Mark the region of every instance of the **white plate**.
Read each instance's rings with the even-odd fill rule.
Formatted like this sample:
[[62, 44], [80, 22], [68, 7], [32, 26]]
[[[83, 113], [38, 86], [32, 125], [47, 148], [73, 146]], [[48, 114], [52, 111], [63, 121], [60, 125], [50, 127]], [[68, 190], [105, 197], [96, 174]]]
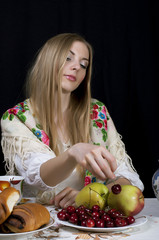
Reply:
[[0, 239], [2, 240], [6, 239], [11, 240], [24, 239], [29, 235], [35, 234], [36, 233], [40, 231], [42, 231], [50, 227], [54, 224], [54, 220], [51, 218], [48, 224], [43, 227], [42, 227], [39, 229], [33, 231], [20, 233], [10, 233], [8, 234], [4, 233], [0, 233]]
[[69, 223], [70, 222], [65, 221], [61, 221], [58, 219], [57, 218], [57, 222], [65, 226], [72, 227], [80, 230], [94, 232], [110, 232], [123, 231], [129, 228], [133, 228], [138, 227], [146, 223], [148, 219], [147, 218], [146, 216], [141, 216], [143, 217], [136, 218], [134, 223], [133, 224], [122, 227], [105, 228], [97, 228], [93, 227], [95, 228], [84, 227]]

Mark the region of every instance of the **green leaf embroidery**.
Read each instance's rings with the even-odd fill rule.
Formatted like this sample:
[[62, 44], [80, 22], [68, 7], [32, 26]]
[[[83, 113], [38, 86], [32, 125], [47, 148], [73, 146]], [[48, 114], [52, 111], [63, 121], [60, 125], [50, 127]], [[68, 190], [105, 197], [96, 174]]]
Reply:
[[103, 121], [101, 119], [97, 119], [96, 122], [98, 122], [102, 124], [103, 125], [104, 125]]
[[2, 118], [4, 121], [7, 117], [8, 119], [8, 116], [9, 114], [7, 110], [3, 115]]
[[20, 114], [19, 117], [22, 122], [25, 122], [26, 121], [26, 117], [22, 114]]
[[20, 118], [20, 115], [24, 114], [23, 113], [20, 109], [17, 114]]
[[9, 118], [10, 121], [12, 121], [14, 117], [13, 113], [12, 115], [11, 113], [8, 118]]
[[36, 131], [36, 129], [34, 128], [32, 128], [32, 132], [35, 133]]
[[104, 104], [98, 101], [95, 103], [100, 106], [104, 106], [102, 105]]
[[103, 135], [103, 140], [105, 143], [107, 139], [107, 135]]
[[101, 129], [103, 130], [101, 130], [103, 134], [107, 134], [106, 130], [103, 128]]
[[94, 121], [93, 123], [93, 127], [99, 128], [98, 127]]
[[99, 107], [98, 110], [98, 112], [101, 112], [102, 108], [103, 107]]
[[36, 127], [41, 130], [42, 129], [40, 124], [36, 124]]

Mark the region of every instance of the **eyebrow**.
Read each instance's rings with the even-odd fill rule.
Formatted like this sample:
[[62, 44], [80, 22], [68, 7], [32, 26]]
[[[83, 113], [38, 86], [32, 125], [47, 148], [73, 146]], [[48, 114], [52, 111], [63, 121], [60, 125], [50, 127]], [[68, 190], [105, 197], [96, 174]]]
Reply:
[[[71, 50], [69, 50], [72, 55], [75, 55], [75, 53]], [[84, 58], [81, 59], [84, 60], [85, 60], [89, 62], [89, 59], [88, 59], [84, 57]]]

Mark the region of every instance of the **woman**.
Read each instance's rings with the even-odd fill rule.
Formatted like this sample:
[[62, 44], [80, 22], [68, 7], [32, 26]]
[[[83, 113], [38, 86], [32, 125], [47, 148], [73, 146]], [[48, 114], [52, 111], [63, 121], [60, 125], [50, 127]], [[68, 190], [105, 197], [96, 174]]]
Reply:
[[39, 52], [34, 64], [31, 69], [28, 76], [27, 87], [29, 94], [29, 98], [25, 101], [6, 111], [1, 120], [2, 132], [2, 147], [6, 164], [7, 174], [19, 174], [25, 177], [25, 181], [24, 194], [28, 194], [37, 197], [37, 201], [43, 203], [47, 203], [51, 202], [60, 207], [65, 207], [69, 205], [74, 205], [74, 201], [78, 191], [91, 182], [97, 181], [105, 183], [110, 188], [114, 182], [121, 184], [132, 184], [137, 186], [143, 191], [143, 185], [134, 169], [130, 158], [126, 153], [124, 146], [110, 116], [104, 104], [97, 100], [91, 98], [90, 84], [92, 67], [92, 49], [89, 43], [79, 35], [70, 33], [60, 34], [48, 40]]

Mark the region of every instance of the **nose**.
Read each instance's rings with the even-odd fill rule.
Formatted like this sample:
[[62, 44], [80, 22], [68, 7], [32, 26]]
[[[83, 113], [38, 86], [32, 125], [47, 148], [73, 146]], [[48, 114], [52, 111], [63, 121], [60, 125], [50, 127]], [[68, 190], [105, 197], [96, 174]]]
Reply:
[[76, 61], [72, 64], [72, 70], [79, 70], [80, 68], [80, 63]]

